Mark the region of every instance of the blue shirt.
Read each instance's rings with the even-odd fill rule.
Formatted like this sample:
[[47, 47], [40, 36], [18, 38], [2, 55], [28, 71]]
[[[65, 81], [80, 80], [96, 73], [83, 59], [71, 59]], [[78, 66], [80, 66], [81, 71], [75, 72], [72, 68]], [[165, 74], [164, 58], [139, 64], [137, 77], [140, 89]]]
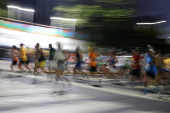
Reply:
[[147, 54], [145, 58], [146, 58], [147, 65], [148, 63], [149, 65], [149, 69], [147, 70], [146, 71], [150, 73], [153, 73], [155, 76], [157, 72], [157, 67], [156, 66], [152, 61], [153, 57], [151, 57]]

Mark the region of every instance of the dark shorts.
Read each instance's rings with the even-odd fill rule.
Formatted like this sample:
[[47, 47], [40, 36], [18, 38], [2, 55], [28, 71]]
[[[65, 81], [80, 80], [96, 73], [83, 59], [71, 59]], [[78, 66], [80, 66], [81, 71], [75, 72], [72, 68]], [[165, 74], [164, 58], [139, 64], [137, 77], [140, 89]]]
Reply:
[[82, 62], [80, 60], [78, 63], [77, 61], [75, 68], [79, 68], [77, 69], [81, 70], [81, 66]]
[[12, 65], [17, 65], [17, 62], [13, 61], [12, 60]]
[[30, 61], [28, 60], [27, 59], [26, 64], [29, 65]]
[[20, 60], [21, 65], [22, 64], [26, 64], [27, 61], [24, 61]]
[[46, 60], [45, 59], [44, 57], [40, 57], [38, 60], [38, 62], [42, 62]]
[[140, 75], [141, 69], [135, 69], [131, 71], [130, 74], [131, 75], [136, 77], [140, 77]]
[[155, 74], [151, 72], [146, 72], [147, 76], [152, 77], [150, 78], [155, 78]]
[[53, 57], [52, 57], [48, 60], [51, 61], [53, 60]]
[[90, 72], [96, 72], [97, 68], [95, 67], [90, 67]]

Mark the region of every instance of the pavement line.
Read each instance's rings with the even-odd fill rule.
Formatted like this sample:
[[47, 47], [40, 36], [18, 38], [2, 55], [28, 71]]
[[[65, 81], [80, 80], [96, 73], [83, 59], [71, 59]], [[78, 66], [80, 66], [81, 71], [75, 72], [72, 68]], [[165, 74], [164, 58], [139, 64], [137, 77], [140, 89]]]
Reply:
[[[150, 100], [167, 102], [167, 101], [159, 99], [153, 98], [154, 97], [150, 97], [147, 95], [135, 94], [132, 92], [133, 93], [125, 91], [124, 92], [124, 88], [123, 90], [121, 89], [116, 88], [116, 90], [111, 88], [105, 88], [107, 87], [103, 88], [97, 88], [90, 86], [86, 84], [84, 84], [72, 82], [71, 84], [76, 86], [90, 89], [97, 90], [105, 92], [112, 93], [120, 95], [128, 96], [133, 97], [146, 99]], [[42, 76], [31, 75], [27, 74], [29, 75], [21, 75], [23, 76], [31, 78], [35, 78], [41, 80], [48, 80], [46, 78]], [[12, 73], [12, 74], [17, 75], [19, 74]], [[53, 78], [53, 83], [55, 81]], [[61, 82], [66, 83], [66, 82], [61, 81]]]

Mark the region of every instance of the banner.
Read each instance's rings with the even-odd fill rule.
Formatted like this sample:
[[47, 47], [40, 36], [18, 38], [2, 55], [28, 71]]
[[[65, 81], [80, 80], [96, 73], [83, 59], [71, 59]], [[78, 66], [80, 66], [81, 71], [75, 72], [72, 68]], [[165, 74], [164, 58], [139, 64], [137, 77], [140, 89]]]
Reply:
[[0, 28], [3, 28], [12, 30], [25, 32], [37, 34], [50, 36], [61, 37], [66, 38], [81, 39], [88, 39], [89, 37], [89, 35], [83, 33], [77, 32], [66, 30], [59, 29], [53, 28], [48, 28], [44, 27], [36, 26], [25, 24], [12, 22], [8, 21], [0, 20]]

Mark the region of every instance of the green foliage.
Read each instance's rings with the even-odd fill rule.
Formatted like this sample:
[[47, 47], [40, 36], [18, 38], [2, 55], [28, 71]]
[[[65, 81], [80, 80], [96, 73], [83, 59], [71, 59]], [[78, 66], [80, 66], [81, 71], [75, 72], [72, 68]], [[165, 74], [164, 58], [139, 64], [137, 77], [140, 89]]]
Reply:
[[5, 17], [7, 17], [7, 9], [0, 8], [0, 16]]
[[[70, 3], [71, 5], [67, 5], [69, 4], [67, 1], [67, 4], [59, 4], [61, 5], [55, 7], [53, 10], [56, 11], [56, 15], [61, 15], [66, 18], [72, 18], [77, 20], [76, 23], [76, 29], [79, 30], [83, 30], [83, 32], [85, 32], [91, 35], [92, 38], [93, 36], [93, 40], [102, 40], [103, 39], [107, 41], [108, 42], [112, 42], [113, 39], [117, 37], [119, 37], [131, 35], [131, 31], [132, 32], [129, 24], [131, 24], [131, 15], [133, 14], [134, 10], [126, 7], [126, 9], [124, 8], [122, 8], [122, 3], [123, 5], [127, 3], [134, 0], [93, 0], [97, 2], [89, 5], [90, 4], [83, 3], [85, 4], [79, 4], [82, 2], [75, 2]], [[101, 43], [103, 44], [103, 40]], [[78, 1], [80, 0], [76, 0]]]
[[[130, 16], [134, 11], [135, 10], [129, 9], [130, 10], [125, 9], [111, 8], [106, 8], [99, 4], [95, 5], [94, 5], [77, 4], [73, 6], [65, 5], [60, 5], [54, 8], [55, 11], [58, 12], [62, 13], [64, 17], [73, 18], [77, 19], [76, 25], [81, 26], [91, 26], [98, 25], [95, 23], [104, 22], [110, 22], [115, 21], [115, 18], [125, 18]], [[105, 2], [113, 1], [115, 3], [121, 2], [123, 0], [106, 0]], [[102, 2], [104, 1], [99, 0], [96, 1], [101, 2]], [[120, 19], [119, 21], [125, 21], [121, 19]], [[97, 18], [97, 22], [96, 20]]]
[[7, 17], [7, 12], [8, 14], [7, 7], [7, 2], [9, 1], [5, 0], [0, 0], [0, 16]]

